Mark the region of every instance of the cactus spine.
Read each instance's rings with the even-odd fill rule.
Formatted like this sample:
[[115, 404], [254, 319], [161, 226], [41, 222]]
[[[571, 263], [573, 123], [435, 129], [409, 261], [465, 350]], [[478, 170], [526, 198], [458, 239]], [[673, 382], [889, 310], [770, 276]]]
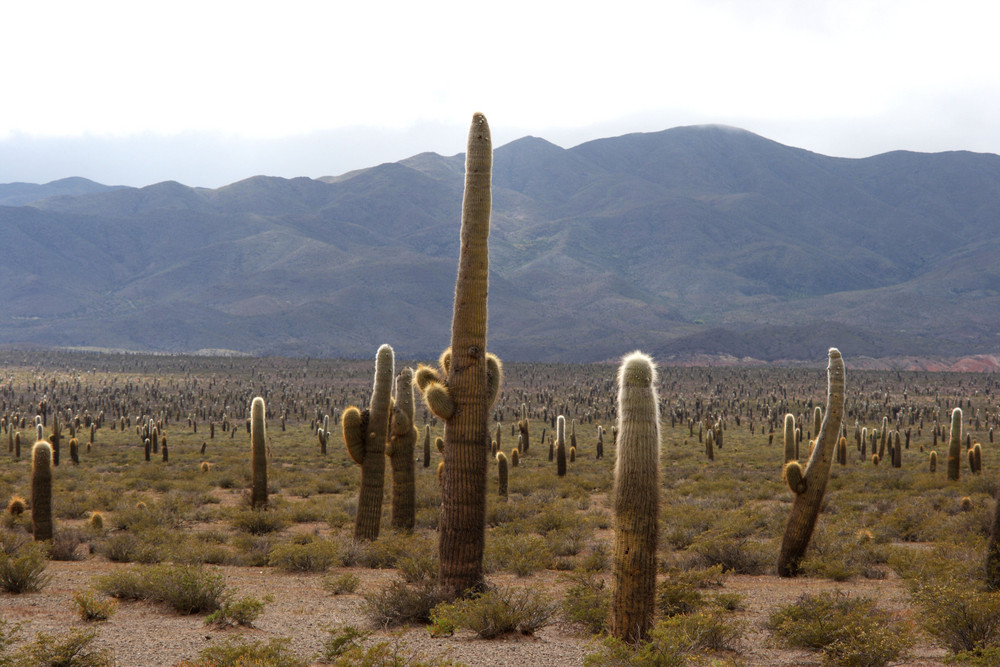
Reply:
[[610, 624], [610, 634], [624, 641], [633, 642], [644, 638], [652, 624], [655, 603], [657, 530], [659, 502], [659, 482], [660, 420], [656, 388], [657, 374], [651, 358], [639, 352], [624, 357], [618, 376], [618, 433], [614, 488], [615, 532], [613, 554], [613, 587]]
[[951, 426], [947, 467], [947, 479], [956, 481], [960, 479], [961, 461], [962, 409], [957, 407], [952, 411]]
[[[799, 571], [799, 564], [806, 551], [817, 520], [839, 437], [845, 402], [845, 367], [840, 351], [832, 347], [829, 352], [827, 404], [816, 443], [805, 470], [802, 474], [801, 490], [793, 489], [796, 494], [783, 537], [778, 559], [778, 575], [784, 577], [795, 576]], [[786, 478], [791, 483], [786, 469]]]
[[47, 541], [53, 539], [52, 498], [51, 500], [52, 486], [53, 450], [50, 443], [39, 439], [32, 448], [31, 491], [31, 506], [33, 538], [37, 541]]
[[253, 399], [251, 405], [250, 427], [251, 439], [251, 507], [256, 508], [262, 508], [268, 505], [267, 489], [268, 485], [265, 428], [265, 404], [263, 398], [258, 396]]
[[375, 540], [379, 536], [384, 485], [385, 451], [389, 428], [391, 396], [394, 373], [394, 356], [392, 348], [384, 343], [378, 350], [376, 357], [374, 386], [368, 409], [363, 412], [353, 406], [346, 409], [342, 416], [343, 436], [350, 456], [361, 468], [362, 478], [354, 534], [356, 540]]
[[557, 468], [557, 475], [560, 477], [565, 476], [567, 469], [565, 431], [565, 418], [562, 414], [557, 417], [555, 453]]
[[391, 524], [396, 530], [412, 531], [415, 524], [415, 491], [414, 452], [418, 434], [414, 421], [413, 373], [411, 368], [405, 368], [395, 378], [395, 402], [392, 416], [390, 440], [386, 452], [390, 460], [392, 479]]
[[[468, 137], [465, 181], [460, 238], [460, 257], [455, 291], [449, 364], [441, 364], [445, 378], [431, 371], [431, 377], [417, 380], [429, 408], [445, 421], [444, 452], [445, 466], [442, 473], [442, 502], [439, 543], [440, 583], [445, 594], [454, 597], [484, 587], [483, 557], [485, 542], [487, 459], [489, 448], [489, 412], [499, 390], [502, 374], [499, 359], [487, 353], [487, 304], [489, 269], [488, 243], [491, 208], [492, 141], [488, 124], [483, 114], [477, 112], [473, 117]], [[436, 412], [435, 406], [454, 406], [447, 414]], [[437, 394], [443, 394], [448, 400], [442, 402]]]

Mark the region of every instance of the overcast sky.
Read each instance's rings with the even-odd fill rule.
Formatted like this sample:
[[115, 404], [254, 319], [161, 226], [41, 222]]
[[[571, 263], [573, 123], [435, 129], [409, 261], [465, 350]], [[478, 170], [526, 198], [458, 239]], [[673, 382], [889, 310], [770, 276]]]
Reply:
[[692, 124], [719, 123], [741, 127], [780, 142], [829, 155], [863, 157], [891, 150], [1000, 152], [1000, 27], [1000, 3], [956, 0], [714, 0], [575, 2], [303, 1], [129, 0], [124, 2], [32, 0], [0, 6], [0, 182], [43, 182], [78, 175], [108, 184], [145, 185], [165, 180], [212, 188], [257, 174], [320, 177], [432, 151], [448, 155], [462, 151], [471, 114], [481, 109], [489, 119], [497, 146], [530, 133], [567, 147], [595, 138]]

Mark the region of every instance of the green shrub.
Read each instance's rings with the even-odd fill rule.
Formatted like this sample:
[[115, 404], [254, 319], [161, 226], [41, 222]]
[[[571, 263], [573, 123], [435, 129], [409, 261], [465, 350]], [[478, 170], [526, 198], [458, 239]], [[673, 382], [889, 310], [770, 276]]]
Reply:
[[337, 667], [447, 667], [458, 664], [441, 658], [425, 659], [421, 653], [414, 654], [406, 650], [401, 642], [379, 642], [367, 647], [359, 643], [368, 637], [369, 633], [359, 630], [353, 626], [345, 626], [338, 629], [330, 629], [330, 635], [324, 643], [322, 654], [323, 660]]
[[206, 619], [206, 624], [210, 624], [220, 628], [224, 628], [237, 625], [245, 627], [253, 627], [253, 623], [263, 612], [266, 605], [274, 600], [273, 596], [268, 595], [261, 599], [251, 596], [247, 596], [234, 601], [226, 599], [222, 603], [220, 608], [210, 614]]
[[221, 574], [209, 571], [198, 565], [156, 565], [131, 568], [100, 576], [95, 579], [95, 587], [98, 591], [115, 598], [130, 600], [146, 600], [167, 604], [180, 614], [188, 615], [198, 613], [215, 611], [222, 605], [225, 585]]
[[861, 597], [852, 597], [839, 592], [824, 592], [814, 595], [806, 594], [794, 603], [782, 607], [771, 613], [766, 624], [775, 640], [781, 645], [821, 652], [824, 664], [848, 667], [880, 667], [898, 660], [912, 644], [912, 629], [908, 620], [876, 606], [873, 600]]
[[238, 511], [230, 522], [236, 530], [253, 535], [263, 535], [280, 531], [287, 525], [287, 520], [283, 514], [272, 509], [256, 509], [246, 508]]
[[603, 580], [586, 571], [569, 575], [570, 584], [567, 588], [565, 597], [562, 603], [562, 616], [565, 622], [569, 623], [582, 628], [591, 634], [598, 634], [607, 629], [610, 601], [610, 591]]
[[324, 572], [337, 562], [338, 558], [337, 548], [333, 542], [323, 539], [317, 539], [302, 543], [284, 543], [273, 548], [269, 557], [269, 564], [287, 572]]
[[74, 629], [62, 635], [55, 636], [39, 632], [31, 643], [24, 646], [14, 655], [14, 663], [20, 667], [112, 667], [115, 663], [110, 651], [103, 649], [94, 649], [90, 646], [97, 636], [97, 632]]
[[704, 651], [735, 650], [742, 637], [744, 629], [742, 624], [717, 611], [674, 616], [660, 621], [650, 631], [648, 640], [633, 645], [611, 637], [605, 638], [599, 651], [586, 657], [585, 664], [589, 667], [603, 667], [609, 665], [635, 667], [683, 667], [691, 663], [691, 659]]
[[437, 605], [431, 613], [431, 623], [440, 634], [456, 628], [466, 628], [476, 633], [480, 638], [489, 639], [515, 632], [530, 635], [550, 622], [557, 608], [548, 598], [531, 588], [498, 587], [487, 591], [475, 597]]
[[951, 651], [956, 653], [1000, 646], [1000, 593], [980, 591], [968, 581], [943, 579], [939, 580], [929, 579], [911, 584], [910, 593], [913, 600], [921, 609], [920, 621], [925, 630]]
[[492, 540], [487, 540], [485, 558], [485, 566], [488, 571], [509, 571], [520, 577], [528, 576], [541, 570], [547, 569], [552, 565], [553, 556], [546, 543], [544, 538], [534, 534], [526, 534], [494, 533]]
[[361, 611], [374, 625], [385, 628], [394, 627], [414, 623], [427, 623], [431, 616], [431, 610], [445, 599], [444, 592], [437, 587], [436, 582], [424, 582], [417, 584], [409, 584], [397, 578], [387, 587], [364, 596]]
[[323, 578], [322, 584], [325, 591], [332, 595], [338, 595], [355, 592], [360, 583], [360, 578], [356, 575], [348, 573], [337, 575], [328, 575]]
[[45, 573], [48, 563], [46, 555], [46, 549], [43, 544], [30, 542], [24, 544], [12, 554], [0, 552], [0, 588], [6, 592], [17, 594], [39, 591], [47, 585], [51, 579], [51, 575]]
[[91, 591], [76, 591], [73, 595], [73, 603], [76, 610], [81, 619], [85, 621], [106, 621], [117, 612], [117, 602], [113, 599], [102, 599], [98, 597]]
[[291, 641], [285, 638], [277, 638], [266, 641], [255, 641], [246, 643], [236, 639], [229, 639], [225, 642], [208, 647], [199, 652], [199, 659], [181, 662], [175, 667], [307, 667], [308, 662], [294, 655], [289, 648]]

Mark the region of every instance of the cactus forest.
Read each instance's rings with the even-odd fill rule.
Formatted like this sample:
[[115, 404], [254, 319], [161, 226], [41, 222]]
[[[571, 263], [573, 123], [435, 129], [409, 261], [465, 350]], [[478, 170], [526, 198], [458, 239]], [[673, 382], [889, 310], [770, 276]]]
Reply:
[[666, 365], [644, 351], [622, 349], [619, 359], [601, 364], [541, 364], [499, 359], [489, 348], [488, 330], [492, 142], [486, 118], [476, 113], [468, 135], [464, 199], [453, 226], [460, 242], [450, 339], [441, 341], [438, 359], [397, 358], [391, 341], [371, 340], [371, 358], [354, 360], [178, 356], [0, 349], [0, 489], [4, 503], [0, 542], [0, 665], [498, 665], [1000, 665], [1000, 461], [993, 431], [1000, 428], [1000, 381], [992, 374], [859, 370], [833, 339], [803, 367], [695, 367]]

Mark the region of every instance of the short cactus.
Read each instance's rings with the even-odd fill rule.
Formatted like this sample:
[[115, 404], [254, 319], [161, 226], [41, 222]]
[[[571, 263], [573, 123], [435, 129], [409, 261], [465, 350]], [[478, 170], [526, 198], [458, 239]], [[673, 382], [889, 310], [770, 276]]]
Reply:
[[705, 449], [708, 460], [713, 461], [714, 459], [714, 451], [715, 437], [713, 429], [709, 429], [705, 437]]
[[355, 521], [354, 538], [360, 540], [374, 540], [379, 536], [384, 485], [385, 449], [389, 428], [391, 396], [394, 373], [394, 357], [392, 348], [388, 345], [382, 345], [376, 354], [375, 379], [369, 408], [363, 412], [352, 406], [346, 409], [342, 416], [343, 436], [350, 456], [361, 468], [362, 475], [357, 514]]
[[39, 440], [32, 446], [31, 493], [31, 509], [33, 538], [37, 541], [48, 541], [53, 539], [52, 499], [53, 450], [51, 444], [44, 440]]
[[418, 434], [414, 421], [413, 370], [405, 367], [395, 378], [395, 401], [391, 418], [390, 439], [385, 451], [389, 457], [392, 476], [391, 523], [394, 529], [411, 532], [415, 524], [415, 491], [414, 452]]
[[506, 456], [502, 451], [498, 451], [496, 458], [498, 466], [498, 495], [507, 498], [508, 496], [508, 461]]
[[253, 398], [251, 405], [250, 427], [251, 439], [251, 507], [256, 508], [266, 507], [268, 503], [268, 491], [265, 422], [265, 406], [264, 399], [260, 396]]
[[793, 414], [787, 413], [784, 418], [783, 445], [784, 443], [784, 462], [786, 463], [797, 458], [795, 418]]
[[836, 448], [838, 444], [845, 401], [845, 369], [841, 353], [835, 348], [831, 348], [829, 352], [827, 405], [815, 446], [802, 476], [801, 491], [797, 491], [783, 537], [778, 559], [778, 575], [784, 577], [795, 576], [799, 571], [799, 566], [811, 538], [821, 506]]
[[929, 473], [935, 473], [937, 468], [937, 459], [938, 459], [936, 451], [932, 450], [929, 454]]
[[659, 467], [660, 433], [659, 405], [656, 391], [657, 373], [651, 358], [637, 351], [625, 357], [618, 373], [618, 434], [614, 478], [615, 534], [613, 552], [613, 587], [610, 623], [610, 631], [613, 636], [626, 642], [634, 642], [645, 638], [652, 624], [655, 604], [657, 531], [659, 507]]

